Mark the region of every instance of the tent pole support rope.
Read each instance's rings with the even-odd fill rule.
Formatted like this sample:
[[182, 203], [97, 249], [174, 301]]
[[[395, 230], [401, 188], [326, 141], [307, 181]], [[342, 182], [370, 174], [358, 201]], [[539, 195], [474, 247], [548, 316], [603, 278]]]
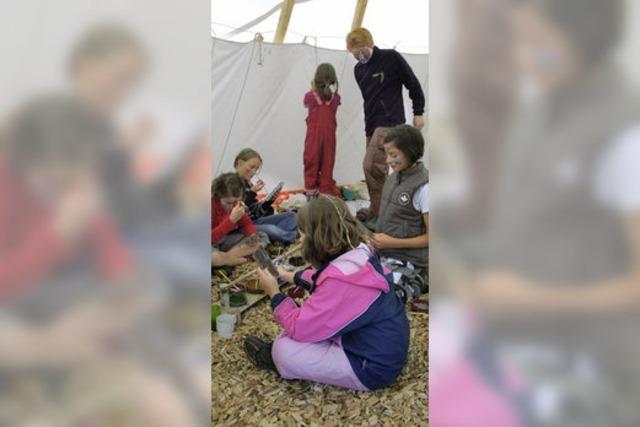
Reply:
[[368, 0], [358, 0], [357, 3], [353, 19], [352, 24], [351, 30], [361, 27], [366, 9]]
[[288, 27], [293, 8], [295, 4], [296, 0], [285, 0], [282, 4], [282, 6], [278, 24], [276, 33], [274, 39], [274, 43], [280, 44], [284, 41]]
[[257, 42], [254, 38], [251, 49], [250, 57], [248, 61], [247, 67], [238, 98], [235, 106], [234, 111], [227, 135], [224, 144], [221, 155], [216, 168], [213, 172], [215, 177], [221, 169], [221, 166], [229, 144], [231, 135], [234, 128], [235, 123], [239, 108], [245, 89], [252, 63], [255, 49]]

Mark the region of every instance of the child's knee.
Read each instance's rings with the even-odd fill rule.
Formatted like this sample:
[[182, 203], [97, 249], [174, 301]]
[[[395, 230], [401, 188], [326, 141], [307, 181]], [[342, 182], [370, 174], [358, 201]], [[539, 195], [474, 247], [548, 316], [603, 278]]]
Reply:
[[281, 333], [274, 341], [272, 347], [272, 356], [274, 357], [287, 354], [288, 353], [288, 349], [291, 345], [292, 340], [285, 333]]
[[278, 371], [283, 378], [288, 379], [287, 371], [292, 362], [291, 355], [291, 339], [283, 335], [278, 336], [273, 343], [272, 348], [271, 355], [272, 353], [272, 359], [278, 370]]
[[296, 219], [297, 214], [295, 212], [290, 211], [281, 213], [287, 220], [290, 220], [295, 221]]

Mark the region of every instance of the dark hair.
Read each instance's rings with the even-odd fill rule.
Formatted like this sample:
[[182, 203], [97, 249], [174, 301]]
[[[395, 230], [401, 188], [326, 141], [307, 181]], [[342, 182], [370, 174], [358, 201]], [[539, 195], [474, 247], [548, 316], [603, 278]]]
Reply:
[[335, 70], [331, 64], [327, 63], [321, 63], [317, 68], [315, 75], [314, 80], [315, 91], [327, 102], [333, 96], [330, 86], [335, 84], [337, 89], [338, 82]]
[[87, 59], [100, 59], [108, 56], [114, 53], [126, 50], [130, 50], [136, 53], [144, 60], [146, 60], [145, 50], [142, 44], [136, 36], [127, 28], [118, 24], [112, 23], [104, 23], [88, 30], [79, 40], [72, 49], [69, 59], [69, 70], [74, 71], [77, 66], [83, 61]]
[[391, 128], [387, 133], [384, 139], [384, 144], [393, 143], [407, 158], [412, 164], [416, 162], [424, 156], [424, 139], [420, 130], [410, 125], [403, 124]]
[[234, 161], [234, 167], [237, 167], [237, 165], [240, 160], [245, 161], [247, 161], [254, 158], [258, 158], [262, 164], [263, 161], [261, 157], [258, 152], [253, 149], [249, 148], [245, 148], [239, 152]]
[[233, 197], [244, 198], [244, 185], [242, 179], [235, 173], [224, 173], [216, 178], [212, 183], [211, 188], [212, 196], [217, 199], [220, 199], [226, 197]]
[[332, 196], [321, 195], [320, 197], [306, 204], [299, 212], [297, 216], [297, 223], [301, 232], [305, 234], [302, 246], [302, 254], [305, 259], [317, 267], [329, 261], [339, 255], [366, 241], [364, 230], [350, 213], [348, 208], [342, 200]]
[[530, 0], [540, 7], [541, 11], [566, 35], [580, 52], [585, 65], [589, 66], [601, 62], [613, 51], [620, 39], [624, 25], [625, 3], [619, 0]]
[[70, 98], [56, 96], [38, 99], [29, 104], [16, 114], [9, 123], [2, 136], [2, 148], [15, 169], [44, 165], [58, 165], [69, 167], [88, 165], [99, 160], [101, 154], [105, 154], [114, 141], [114, 136], [111, 126], [104, 118], [93, 113], [79, 103]]

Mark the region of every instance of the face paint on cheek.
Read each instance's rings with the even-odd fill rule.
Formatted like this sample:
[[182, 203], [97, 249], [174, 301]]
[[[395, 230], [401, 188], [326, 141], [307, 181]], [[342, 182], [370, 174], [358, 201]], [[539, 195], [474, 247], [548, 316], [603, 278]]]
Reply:
[[365, 48], [362, 52], [361, 50], [361, 56], [360, 61], [362, 64], [366, 64], [370, 59], [373, 51], [369, 48]]

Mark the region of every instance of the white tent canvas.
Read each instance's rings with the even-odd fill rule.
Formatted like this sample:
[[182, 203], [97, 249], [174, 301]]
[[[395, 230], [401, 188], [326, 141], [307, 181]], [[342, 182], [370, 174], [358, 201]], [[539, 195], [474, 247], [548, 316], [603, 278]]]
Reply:
[[[265, 161], [260, 175], [269, 189], [279, 181], [284, 181], [286, 189], [303, 189], [303, 155], [307, 112], [303, 105], [303, 96], [308, 91], [317, 65], [326, 62], [333, 64], [337, 72], [342, 105], [338, 110], [337, 149], [334, 177], [339, 184], [350, 184], [365, 178], [361, 166], [365, 151], [363, 100], [353, 74], [355, 60], [349, 52], [315, 47], [305, 44], [237, 43], [214, 38], [212, 50], [212, 135], [213, 145], [212, 170], [214, 175], [233, 170], [233, 159], [242, 148], [251, 147], [260, 153]], [[421, 83], [427, 95], [428, 54], [403, 54]], [[411, 101], [405, 88], [404, 94], [407, 122], [412, 120]]]

